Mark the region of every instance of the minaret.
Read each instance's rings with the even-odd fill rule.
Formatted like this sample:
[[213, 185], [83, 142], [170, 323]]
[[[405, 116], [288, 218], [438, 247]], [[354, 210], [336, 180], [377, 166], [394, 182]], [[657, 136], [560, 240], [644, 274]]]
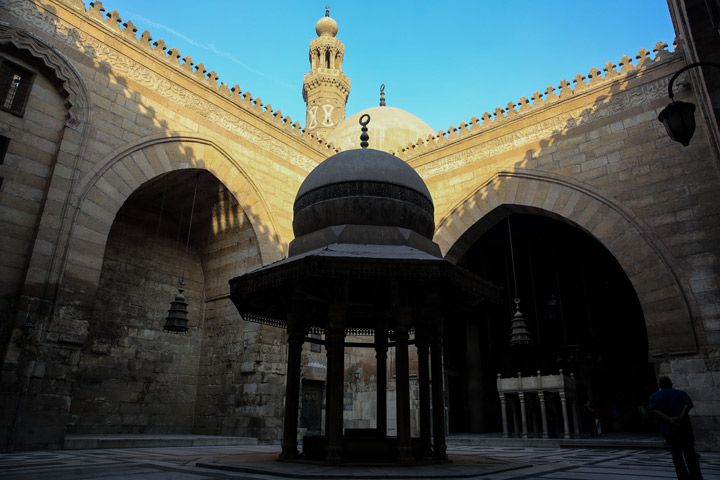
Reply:
[[344, 53], [344, 45], [336, 37], [338, 30], [337, 22], [329, 16], [329, 7], [326, 7], [325, 15], [316, 24], [316, 32], [318, 36], [310, 42], [309, 57], [311, 69], [304, 77], [303, 86], [303, 97], [306, 103], [306, 131], [316, 133], [323, 136], [345, 118], [345, 108], [350, 89], [350, 80], [342, 73], [342, 64]]

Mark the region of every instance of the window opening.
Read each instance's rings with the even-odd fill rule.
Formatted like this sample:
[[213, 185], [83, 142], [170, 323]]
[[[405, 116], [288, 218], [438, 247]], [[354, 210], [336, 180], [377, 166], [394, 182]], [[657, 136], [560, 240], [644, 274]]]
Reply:
[[29, 71], [17, 65], [7, 61], [3, 61], [0, 65], [0, 109], [4, 110], [22, 117], [28, 99], [34, 75]]

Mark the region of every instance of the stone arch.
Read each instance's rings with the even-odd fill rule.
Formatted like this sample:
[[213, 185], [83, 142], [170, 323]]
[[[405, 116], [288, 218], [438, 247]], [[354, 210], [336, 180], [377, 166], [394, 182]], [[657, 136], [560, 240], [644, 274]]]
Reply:
[[65, 57], [51, 46], [27, 32], [13, 28], [5, 24], [0, 24], [0, 44], [10, 44], [17, 48], [28, 52], [34, 57], [39, 59], [48, 67], [54, 71], [57, 77], [62, 83], [63, 89], [67, 95], [68, 113], [67, 125], [73, 128], [85, 126], [88, 120], [88, 99], [87, 90], [78, 72]]
[[643, 310], [648, 336], [650, 356], [697, 351], [697, 341], [685, 290], [671, 265], [670, 256], [658, 242], [654, 240], [646, 227], [627, 210], [583, 185], [562, 177], [526, 170], [497, 172], [463, 200], [447, 215], [438, 222], [435, 239], [448, 260], [456, 263], [488, 226], [481, 221], [490, 213], [503, 206], [519, 211], [539, 211], [577, 226], [601, 242], [616, 259], [625, 272], [634, 288]]
[[99, 280], [107, 238], [116, 214], [132, 193], [144, 183], [158, 176], [172, 171], [189, 168], [209, 170], [235, 196], [252, 225], [259, 242], [258, 246], [262, 262], [266, 263], [278, 260], [282, 254], [275, 222], [258, 188], [244, 171], [240, 163], [213, 140], [190, 135], [175, 135], [171, 137], [147, 137], [130, 146], [112, 152], [91, 171], [78, 185], [78, 200], [71, 224], [71, 230], [62, 281], [65, 289], [92, 295]]

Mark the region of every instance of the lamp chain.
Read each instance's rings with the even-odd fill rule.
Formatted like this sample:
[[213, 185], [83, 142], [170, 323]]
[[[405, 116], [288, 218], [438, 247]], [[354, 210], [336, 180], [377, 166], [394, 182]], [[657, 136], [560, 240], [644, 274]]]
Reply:
[[511, 226], [510, 217], [509, 215], [507, 220], [508, 228], [508, 235], [510, 248], [511, 260], [512, 271], [513, 275], [513, 280], [515, 297], [517, 300], [518, 294], [516, 274], [516, 268], [514, 258], [514, 254], [512, 233]]
[[[196, 199], [199, 180], [200, 175], [199, 172], [196, 176], [192, 204], [189, 218], [189, 222], [186, 240], [186, 245], [185, 252], [186, 258], [189, 251], [189, 245], [191, 234], [192, 224]], [[185, 280], [185, 262], [183, 265], [181, 280], [181, 285], [183, 285]]]

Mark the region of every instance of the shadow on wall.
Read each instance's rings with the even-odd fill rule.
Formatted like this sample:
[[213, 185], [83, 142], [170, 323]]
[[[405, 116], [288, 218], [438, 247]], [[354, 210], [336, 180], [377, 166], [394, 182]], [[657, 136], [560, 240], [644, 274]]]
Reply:
[[[63, 168], [79, 170], [65, 194], [66, 207], [61, 226], [53, 236], [58, 238], [42, 284], [25, 284], [26, 303], [51, 307], [34, 315], [35, 330], [26, 338], [17, 328], [8, 344], [8, 358], [15, 359], [4, 364], [2, 396], [3, 449], [61, 447], [64, 433], [195, 433], [252, 436], [268, 441], [279, 438], [284, 374], [284, 332], [243, 322], [229, 299], [228, 279], [281, 256], [283, 249], [260, 192], [242, 170], [241, 159], [234, 159], [215, 141], [176, 133], [184, 112], [171, 106], [159, 114], [160, 100], [152, 92], [141, 94], [142, 86], [131, 85], [106, 58], [115, 53], [105, 46], [101, 56], [82, 32], [50, 22], [49, 34], [69, 44], [69, 50], [83, 53], [78, 69], [94, 78], [84, 78], [91, 90], [90, 135], [85, 157], [63, 161]], [[177, 279], [185, 275], [192, 327], [188, 335], [172, 335], [161, 331], [169, 304], [177, 290]], [[56, 18], [54, 6], [31, 6], [47, 23]], [[196, 180], [199, 187], [190, 229], [191, 200]], [[159, 41], [157, 55], [176, 54]], [[41, 220], [37, 236], [49, 236]], [[114, 11], [102, 22], [119, 22]], [[121, 32], [134, 36], [131, 25]], [[201, 64], [196, 75], [205, 75]]]

